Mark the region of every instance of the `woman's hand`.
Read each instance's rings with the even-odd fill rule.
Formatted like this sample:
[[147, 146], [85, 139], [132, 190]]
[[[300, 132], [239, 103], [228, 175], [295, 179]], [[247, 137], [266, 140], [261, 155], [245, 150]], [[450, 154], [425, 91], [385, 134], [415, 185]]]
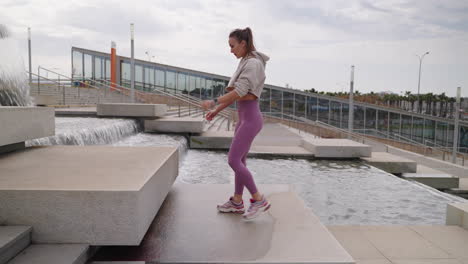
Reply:
[[208, 110], [215, 106], [214, 100], [203, 100], [201, 104], [201, 106], [204, 110]]
[[213, 111], [209, 111], [206, 115], [205, 118], [207, 119], [205, 120], [211, 121], [218, 113], [219, 112], [215, 110], [211, 110]]

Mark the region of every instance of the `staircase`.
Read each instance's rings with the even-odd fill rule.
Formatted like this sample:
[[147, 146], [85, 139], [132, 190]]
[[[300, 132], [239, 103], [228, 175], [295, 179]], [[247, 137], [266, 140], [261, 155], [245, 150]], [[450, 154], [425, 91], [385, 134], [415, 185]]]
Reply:
[[84, 264], [88, 260], [90, 247], [88, 245], [80, 244], [31, 244], [31, 240], [32, 228], [27, 226], [0, 226], [0, 264], [75, 264]]

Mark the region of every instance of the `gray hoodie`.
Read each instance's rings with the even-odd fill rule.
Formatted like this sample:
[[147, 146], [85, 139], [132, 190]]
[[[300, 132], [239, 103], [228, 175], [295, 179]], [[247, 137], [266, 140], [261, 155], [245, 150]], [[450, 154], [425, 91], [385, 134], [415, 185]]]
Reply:
[[229, 82], [227, 87], [234, 87], [234, 92], [235, 90], [240, 97], [246, 96], [245, 95], [250, 92], [260, 98], [263, 89], [265, 78], [265, 67], [266, 63], [270, 58], [266, 55], [257, 51], [252, 51], [253, 56], [247, 56], [241, 59], [239, 63], [238, 67], [236, 71], [231, 78]]

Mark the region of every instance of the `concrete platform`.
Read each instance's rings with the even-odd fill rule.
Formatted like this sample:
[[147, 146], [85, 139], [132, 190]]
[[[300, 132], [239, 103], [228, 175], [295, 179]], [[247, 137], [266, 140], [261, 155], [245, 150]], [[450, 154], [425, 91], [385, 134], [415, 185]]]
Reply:
[[79, 117], [86, 116], [93, 116], [93, 117], [97, 116], [97, 112], [96, 107], [78, 107], [76, 108], [56, 108], [55, 111], [55, 115], [58, 116], [75, 116]]
[[6, 263], [20, 252], [30, 244], [31, 236], [31, 227], [25, 226], [0, 226], [0, 264], [4, 264]]
[[39, 244], [35, 245], [32, 245], [27, 248], [7, 264], [32, 264], [30, 263], [39, 264], [85, 264], [88, 257], [87, 253], [90, 246], [81, 244]]
[[130, 117], [153, 118], [162, 117], [166, 114], [167, 108], [167, 104], [143, 104], [121, 103], [107, 103], [103, 104], [97, 104], [97, 116], [116, 117]]
[[54, 96], [50, 95], [32, 95], [34, 102], [35, 105], [54, 105], [58, 104], [58, 101]]
[[432, 187], [438, 189], [442, 189], [459, 188], [459, 178], [431, 168], [418, 164], [416, 173], [403, 173], [402, 176], [404, 179], [416, 181]]
[[163, 117], [158, 119], [150, 120], [144, 120], [144, 131], [147, 132], [176, 133], [202, 133], [205, 125], [204, 117]]
[[234, 135], [234, 131], [206, 131], [201, 133], [190, 136], [190, 148], [197, 149], [229, 149]]
[[0, 122], [1, 126], [0, 141], [0, 148], [3, 146], [24, 142], [27, 140], [51, 136], [55, 135], [55, 125], [54, 108], [37, 107], [8, 107], [0, 106]]
[[281, 124], [275, 123], [264, 123], [261, 131], [256, 137], [252, 143], [252, 146], [275, 146], [290, 147], [294, 146], [296, 147], [301, 146], [302, 138], [301, 136], [291, 131], [285, 126]]
[[303, 139], [300, 145], [314, 154], [316, 158], [352, 158], [371, 157], [371, 147], [351, 140], [345, 139], [326, 139], [321, 138], [317, 139]]
[[376, 167], [389, 173], [396, 174], [411, 173], [415, 173], [417, 169], [417, 163], [411, 160], [407, 159], [397, 156], [384, 152], [372, 152], [372, 157], [366, 157], [362, 158], [366, 163], [372, 166]]
[[447, 205], [446, 220], [446, 224], [449, 225], [455, 225], [459, 226], [468, 230], [468, 202], [464, 202], [466, 203], [455, 203], [449, 204]]
[[36, 243], [81, 243], [93, 245], [138, 245], [149, 227], [178, 174], [178, 164], [179, 160], [177, 147], [149, 147], [71, 146], [54, 146], [50, 147], [33, 147], [13, 153], [0, 155], [0, 223], [8, 225], [25, 225], [33, 227], [32, 240]]
[[268, 158], [290, 158], [311, 159], [315, 159], [314, 154], [309, 151], [299, 146], [266, 146], [252, 145], [250, 150], [247, 156], [249, 157]]
[[456, 226], [327, 226], [332, 233], [358, 263], [381, 264], [391, 264], [395, 263], [402, 264], [461, 264], [468, 263], [468, 231]]
[[271, 210], [253, 221], [246, 222], [241, 219], [241, 215], [218, 213], [215, 204], [224, 202], [233, 191], [233, 185], [193, 185], [177, 183], [173, 187], [141, 245], [137, 247], [106, 247], [97, 252], [93, 263], [103, 263], [103, 261], [145, 261], [149, 263], [354, 263], [353, 259], [343, 248], [313, 213], [307, 208], [302, 200], [292, 191], [288, 185], [260, 185], [259, 189], [265, 193], [272, 204]]

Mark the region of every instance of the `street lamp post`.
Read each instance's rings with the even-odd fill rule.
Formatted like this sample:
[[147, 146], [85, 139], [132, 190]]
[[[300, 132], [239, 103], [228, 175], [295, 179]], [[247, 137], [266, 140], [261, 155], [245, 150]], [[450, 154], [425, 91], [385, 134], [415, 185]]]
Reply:
[[31, 29], [32, 28], [28, 27], [28, 49], [29, 65], [29, 82], [31, 85], [32, 81], [32, 69], [31, 52]]
[[134, 52], [134, 24], [132, 23], [130, 24], [131, 36], [131, 101], [132, 103], [136, 102], [134, 101], [135, 77], [135, 71]]
[[354, 66], [355, 65], [351, 66], [351, 77], [350, 84], [349, 103], [349, 109], [348, 114], [349, 112], [348, 123], [348, 129], [351, 134], [353, 131], [354, 113], [354, 100], [353, 95], [354, 97]]
[[459, 133], [459, 123], [460, 109], [461, 91], [461, 87], [458, 87], [457, 89], [457, 93], [455, 111], [454, 130], [453, 142], [452, 157], [452, 163], [456, 164], [457, 154], [458, 143]]
[[420, 85], [421, 75], [421, 71], [422, 61], [425, 56], [429, 54], [429, 51], [425, 53], [421, 56], [416, 54], [416, 55], [419, 59], [420, 64], [419, 65], [419, 69], [418, 86], [418, 96], [417, 94], [418, 101], [417, 108], [418, 106], [418, 111], [420, 111], [419, 107], [420, 103]]

